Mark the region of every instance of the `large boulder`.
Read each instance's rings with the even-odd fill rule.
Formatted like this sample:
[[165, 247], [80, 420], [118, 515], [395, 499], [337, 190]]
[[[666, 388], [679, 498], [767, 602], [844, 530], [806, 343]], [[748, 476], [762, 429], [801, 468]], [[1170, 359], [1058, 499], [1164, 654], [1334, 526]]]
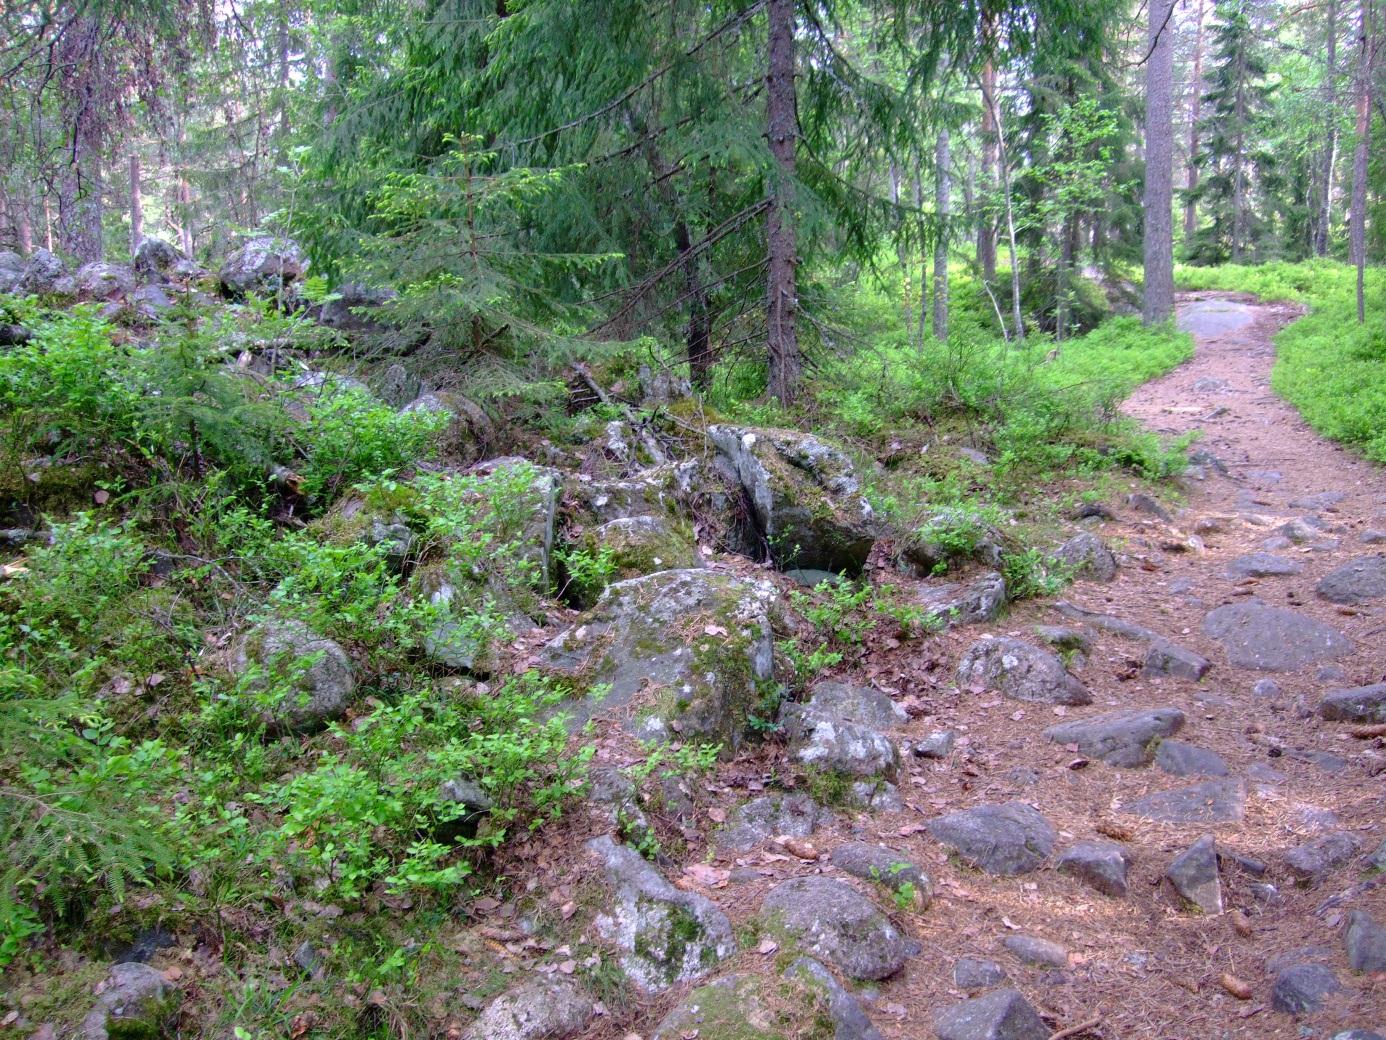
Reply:
[[6, 250], [0, 252], [0, 294], [7, 294], [16, 291], [24, 274], [25, 259], [15, 252]]
[[290, 239], [273, 236], [260, 236], [251, 239], [227, 257], [218, 273], [218, 280], [224, 292], [233, 299], [239, 299], [250, 293], [269, 295], [279, 292], [304, 274], [308, 266], [307, 258], [297, 243]]
[[575, 726], [598, 713], [634, 714], [629, 725], [644, 738], [717, 741], [729, 750], [738, 746], [748, 718], [773, 674], [773, 646], [769, 612], [775, 596], [773, 586], [701, 570], [670, 570], [608, 586], [594, 609], [547, 644], [540, 655], [541, 668], [605, 689], [601, 697], [587, 697], [570, 706]]
[[967, 864], [992, 875], [1013, 876], [1039, 869], [1052, 853], [1056, 836], [1054, 829], [1040, 813], [1028, 804], [1013, 801], [995, 805], [983, 805], [970, 809], [957, 811], [929, 821], [926, 827], [933, 838], [956, 853]]
[[350, 659], [339, 644], [314, 632], [304, 623], [291, 619], [272, 619], [260, 623], [244, 636], [232, 654], [232, 672], [246, 681], [252, 691], [273, 691], [275, 700], [263, 709], [263, 717], [272, 727], [294, 731], [317, 729], [343, 716], [355, 697], [355, 680]]
[[863, 980], [880, 980], [895, 974], [903, 965], [909, 954], [908, 944], [886, 917], [871, 901], [846, 883], [822, 877], [809, 876], [789, 879], [772, 888], [762, 904], [761, 918], [771, 929], [781, 929], [800, 943], [806, 951], [831, 963], [846, 975]]
[[621, 966], [631, 980], [645, 992], [657, 992], [707, 974], [715, 965], [735, 952], [736, 944], [729, 919], [703, 895], [677, 889], [635, 851], [602, 835], [586, 845], [600, 862], [604, 881], [613, 898], [611, 909], [596, 918], [597, 930], [618, 948]]
[[980, 639], [966, 651], [958, 666], [958, 683], [964, 687], [978, 687], [999, 692], [1008, 697], [1023, 701], [1079, 706], [1092, 703], [1092, 695], [1075, 676], [1069, 673], [1057, 656], [1023, 641], [1008, 637]]
[[[588, 558], [608, 560], [612, 570], [609, 582], [616, 582], [668, 570], [702, 568], [703, 561], [694, 542], [693, 533], [687, 522], [664, 515], [644, 515], [612, 520], [585, 534], [580, 543]], [[579, 573], [569, 564], [565, 596], [578, 607], [590, 607], [604, 588]]]
[[47, 250], [41, 248], [35, 250], [29, 258], [17, 285], [17, 291], [26, 294], [46, 295], [59, 291], [67, 275], [67, 270], [62, 260]]
[[859, 574], [875, 541], [875, 516], [863, 493], [852, 462], [844, 452], [812, 435], [793, 431], [712, 425], [707, 434], [722, 457], [732, 466], [750, 504], [756, 529], [767, 545], [772, 560], [779, 569], [804, 568]]
[[1085, 719], [1078, 719], [1052, 726], [1045, 730], [1045, 736], [1058, 743], [1073, 746], [1082, 753], [1120, 767], [1130, 768], [1148, 765], [1154, 758], [1159, 741], [1179, 731], [1185, 722], [1185, 715], [1175, 707], [1142, 710], [1111, 712]]
[[127, 266], [101, 261], [95, 261], [79, 267], [74, 276], [74, 283], [77, 294], [85, 301], [120, 301], [129, 296], [135, 288], [134, 272]]
[[549, 977], [534, 976], [497, 997], [485, 1007], [462, 1035], [462, 1040], [564, 1040], [581, 1032], [596, 1014], [595, 1002], [574, 979], [557, 975]]
[[1345, 635], [1317, 619], [1286, 609], [1251, 600], [1219, 607], [1209, 613], [1203, 624], [1203, 633], [1223, 643], [1229, 665], [1236, 667], [1267, 671], [1291, 671], [1312, 663], [1334, 659], [1353, 653], [1354, 645]]
[[97, 1002], [82, 1022], [78, 1035], [83, 1040], [151, 1040], [165, 1034], [177, 1010], [179, 991], [169, 983], [163, 973], [144, 963], [130, 962], [115, 965], [101, 985]]
[[173, 245], [164, 240], [151, 237], [144, 237], [135, 250], [132, 264], [135, 274], [146, 280], [165, 281], [176, 274], [181, 266], [190, 263], [189, 258]]

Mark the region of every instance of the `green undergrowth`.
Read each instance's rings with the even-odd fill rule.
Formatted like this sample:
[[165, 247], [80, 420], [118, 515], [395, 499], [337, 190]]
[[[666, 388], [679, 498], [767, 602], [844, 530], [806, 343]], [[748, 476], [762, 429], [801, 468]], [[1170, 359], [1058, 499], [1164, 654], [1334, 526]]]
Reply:
[[1276, 359], [1271, 378], [1274, 391], [1294, 406], [1318, 433], [1347, 445], [1378, 462], [1386, 462], [1386, 318], [1386, 272], [1368, 269], [1366, 280], [1366, 324], [1356, 322], [1355, 270], [1348, 265], [1323, 260], [1298, 263], [1275, 263], [1253, 267], [1229, 265], [1212, 268], [1180, 267], [1177, 282], [1184, 288], [1250, 292], [1264, 299], [1298, 302], [1308, 306], [1308, 314], [1282, 329], [1275, 337]]

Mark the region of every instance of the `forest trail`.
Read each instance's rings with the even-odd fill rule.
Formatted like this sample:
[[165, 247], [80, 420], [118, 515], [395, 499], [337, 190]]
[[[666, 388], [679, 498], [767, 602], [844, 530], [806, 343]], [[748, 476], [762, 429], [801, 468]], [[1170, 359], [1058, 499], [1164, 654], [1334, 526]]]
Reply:
[[[1101, 1025], [1076, 1035], [1131, 1040], [1173, 1037], [1325, 1038], [1386, 1023], [1386, 979], [1350, 970], [1342, 932], [1353, 909], [1386, 919], [1386, 886], [1368, 884], [1338, 901], [1332, 898], [1363, 882], [1362, 859], [1386, 839], [1382, 742], [1350, 735], [1348, 725], [1319, 718], [1318, 703], [1331, 690], [1386, 680], [1386, 608], [1328, 602], [1316, 591], [1320, 581], [1347, 562], [1378, 559], [1386, 527], [1386, 471], [1319, 438], [1269, 387], [1273, 334], [1299, 311], [1231, 294], [1189, 293], [1179, 300], [1179, 321], [1198, 341], [1195, 359], [1135, 392], [1127, 412], [1164, 436], [1204, 431], [1192, 454], [1198, 463], [1177, 511], [1134, 495], [1093, 528], [1124, 557], [1115, 582], [1080, 581], [1066, 592], [1067, 612], [1050, 600], [1019, 604], [996, 625], [957, 628], [942, 636], [937, 688], [905, 732], [911, 744], [943, 728], [957, 734], [956, 749], [940, 762], [908, 755], [901, 787], [905, 811], [857, 819], [839, 838], [879, 842], [898, 850], [934, 876], [936, 900], [909, 928], [923, 948], [881, 991], [872, 1017], [885, 1037], [917, 1037], [934, 1011], [997, 982], [959, 982], [960, 958], [982, 977], [1000, 970], [1061, 1028], [1100, 1018]], [[1057, 832], [1056, 855], [1077, 843], [1117, 838], [1130, 857], [1129, 890], [1110, 898], [1053, 869], [1011, 877], [988, 876], [947, 855], [923, 824], [939, 815], [1014, 800], [1034, 805]], [[1091, 708], [1019, 703], [975, 688], [949, 692], [958, 658], [986, 631], [1035, 642], [1037, 625], [1076, 624], [1093, 640], [1072, 671], [1095, 697]], [[1179, 709], [1185, 720], [1176, 740], [1143, 768], [1114, 768], [1088, 748], [1054, 742], [1043, 731], [1056, 723], [1158, 708]], [[1190, 911], [1164, 877], [1172, 863], [1206, 834], [1215, 839], [1223, 913]], [[1212, 663], [1202, 681], [1144, 669], [1152, 634]], [[1340, 987], [1319, 1010], [1298, 1019], [1276, 1008], [1275, 990], [1291, 1000], [1297, 983], [1323, 983], [1324, 967]], [[1138, 799], [1186, 792], [1193, 803], [1157, 819], [1130, 811]], [[1134, 640], [1112, 631], [1112, 618], [1147, 630]], [[1021, 936], [1057, 944], [1025, 955]], [[1224, 975], [1246, 984], [1241, 1000], [1224, 986]], [[1227, 629], [1218, 627], [1219, 607], [1235, 615]]]

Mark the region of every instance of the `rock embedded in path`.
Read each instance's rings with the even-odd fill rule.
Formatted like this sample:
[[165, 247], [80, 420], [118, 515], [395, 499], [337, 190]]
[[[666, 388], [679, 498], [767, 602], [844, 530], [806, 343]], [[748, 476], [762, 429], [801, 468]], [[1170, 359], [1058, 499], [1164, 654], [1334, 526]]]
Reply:
[[1230, 779], [1217, 779], [1185, 787], [1150, 794], [1133, 800], [1122, 807], [1121, 812], [1156, 822], [1184, 824], [1189, 823], [1222, 823], [1239, 822], [1245, 815], [1245, 789], [1241, 781]]
[[1089, 532], [1082, 532], [1069, 539], [1057, 548], [1050, 556], [1051, 562], [1076, 577], [1102, 582], [1112, 581], [1117, 575], [1118, 565], [1115, 555], [1097, 536]]
[[836, 846], [829, 857], [832, 865], [850, 875], [885, 886], [893, 891], [913, 891], [917, 909], [925, 909], [933, 898], [933, 885], [929, 878], [903, 854], [895, 850], [866, 842], [851, 842]]
[[835, 719], [880, 729], [886, 729], [908, 723], [909, 716], [889, 695], [872, 688], [833, 680], [825, 680], [817, 683], [811, 688], [808, 699], [801, 705], [803, 710]]
[[1329, 968], [1321, 964], [1308, 963], [1294, 965], [1283, 970], [1278, 974], [1272, 989], [1272, 1006], [1275, 1010], [1294, 1015], [1312, 1013], [1320, 1009], [1328, 996], [1341, 990], [1342, 986]]
[[1153, 643], [1148, 650], [1143, 666], [1143, 674], [1150, 677], [1167, 676], [1195, 681], [1201, 680], [1211, 668], [1211, 663], [1195, 652], [1166, 641], [1161, 640]]
[[961, 957], [955, 963], [953, 973], [954, 984], [963, 992], [973, 992], [992, 987], [1007, 979], [1007, 974], [1001, 965], [991, 960], [971, 957]]
[[951, 730], [940, 730], [931, 732], [912, 746], [911, 751], [915, 757], [924, 759], [937, 760], [946, 758], [952, 751], [956, 741], [957, 734]]
[[604, 835], [586, 843], [601, 864], [604, 880], [613, 897], [611, 909], [595, 918], [598, 931], [618, 948], [621, 966], [633, 982], [647, 992], [657, 992], [684, 981], [699, 978], [737, 949], [730, 922], [724, 913], [702, 895], [677, 889], [636, 852]]
[[1358, 723], [1377, 723], [1386, 722], [1386, 683], [1379, 683], [1368, 686], [1333, 690], [1324, 697], [1319, 706], [1319, 713], [1324, 720]]
[[564, 1040], [582, 1031], [596, 1014], [595, 1002], [575, 980], [560, 975], [532, 977], [492, 1000], [462, 1035], [463, 1040]]
[[1294, 576], [1303, 572], [1303, 565], [1297, 561], [1267, 552], [1256, 552], [1233, 559], [1227, 566], [1228, 577], [1239, 578], [1254, 578], [1280, 576]]
[[997, 618], [1007, 604], [1008, 592], [1004, 577], [999, 572], [987, 571], [967, 583], [927, 584], [921, 587], [917, 599], [918, 603], [925, 608], [927, 615], [945, 628], [988, 621]]
[[899, 769], [899, 753], [893, 742], [879, 731], [866, 726], [808, 712], [786, 716], [785, 725], [792, 758], [802, 766], [845, 776], [895, 778]]
[[1078, 843], [1061, 853], [1056, 864], [1058, 872], [1077, 878], [1102, 894], [1117, 898], [1125, 896], [1128, 890], [1129, 857], [1121, 845], [1108, 841], [1086, 841]]
[[1092, 694], [1064, 666], [1057, 656], [1025, 642], [1007, 637], [981, 639], [966, 651], [958, 667], [958, 682], [963, 687], [976, 686], [986, 690], [993, 690], [1013, 699], [1031, 702], [1077, 706], [1092, 703]]
[[1265, 671], [1291, 671], [1312, 663], [1339, 658], [1352, 653], [1355, 646], [1345, 635], [1320, 621], [1300, 613], [1253, 600], [1219, 607], [1208, 614], [1203, 625], [1203, 633], [1222, 642], [1230, 666]]
[[1192, 907], [1207, 915], [1216, 915], [1222, 913], [1224, 908], [1215, 842], [1213, 836], [1204, 836], [1188, 849], [1175, 858], [1166, 872], [1166, 876], [1182, 899]]
[[1008, 987], [937, 1011], [934, 1017], [935, 1032], [940, 1040], [1049, 1040], [1051, 1030], [1031, 1004], [1016, 990]]
[[1284, 857], [1286, 867], [1299, 883], [1308, 885], [1320, 883], [1328, 873], [1352, 860], [1360, 850], [1360, 843], [1354, 835], [1342, 830], [1321, 835], [1289, 850]]
[[1379, 873], [1386, 872], [1386, 841], [1383, 841], [1375, 850], [1363, 858], [1362, 863], [1363, 869]]
[[80, 1040], [124, 1040], [141, 1037], [158, 1037], [164, 1035], [177, 1009], [180, 997], [179, 991], [169, 983], [163, 973], [144, 963], [128, 962], [114, 965], [104, 981], [102, 990], [92, 1010], [86, 1015], [77, 1034]]
[[783, 836], [803, 838], [811, 835], [830, 815], [807, 794], [764, 794], [739, 806], [733, 810], [724, 828], [716, 835], [715, 843], [720, 848], [743, 852], [748, 851], [772, 837]]
[[951, 813], [927, 822], [926, 827], [933, 838], [954, 851], [970, 865], [992, 875], [1013, 876], [1039, 869], [1052, 852], [1056, 836], [1054, 829], [1037, 810], [1025, 803], [1014, 801], [995, 805], [984, 805]]
[[809, 953], [827, 960], [845, 974], [860, 980], [880, 980], [895, 974], [903, 965], [909, 954], [907, 942], [874, 903], [846, 883], [822, 877], [797, 877], [780, 883], [767, 894], [761, 909], [761, 919], [772, 929], [782, 929], [794, 937]]
[[1229, 771], [1225, 761], [1216, 752], [1177, 740], [1164, 740], [1160, 744], [1155, 756], [1155, 765], [1168, 774], [1182, 776], [1227, 776]]
[[1044, 731], [1045, 736], [1056, 743], [1075, 746], [1079, 752], [1119, 767], [1132, 768], [1147, 765], [1153, 759], [1158, 741], [1179, 731], [1186, 720], [1183, 712], [1173, 707], [1143, 710], [1112, 712], [1084, 719], [1077, 719], [1052, 726]]
[[1019, 960], [1024, 964], [1040, 967], [1057, 968], [1067, 968], [1069, 959], [1069, 951], [1059, 943], [1041, 937], [1019, 934], [1008, 934], [1002, 938], [1002, 945]]
[[825, 966], [812, 958], [800, 957], [795, 960], [784, 973], [785, 978], [797, 981], [825, 1003], [825, 1009], [833, 1027], [832, 1040], [882, 1040], [881, 1034], [871, 1024], [858, 998], [843, 987]]
[[1386, 972], [1386, 928], [1375, 922], [1369, 914], [1362, 910], [1354, 910], [1349, 914], [1344, 934], [1344, 942], [1348, 963], [1353, 970], [1367, 972]]
[[1386, 596], [1386, 553], [1372, 556], [1359, 557], [1327, 573], [1316, 586], [1316, 593], [1320, 598], [1336, 604], [1353, 605], [1372, 601]]

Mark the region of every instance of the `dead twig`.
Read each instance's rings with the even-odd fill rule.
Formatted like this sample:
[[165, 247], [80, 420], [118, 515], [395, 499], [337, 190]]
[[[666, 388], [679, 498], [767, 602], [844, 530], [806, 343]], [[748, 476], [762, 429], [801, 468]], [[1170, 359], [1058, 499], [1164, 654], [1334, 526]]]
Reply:
[[1099, 1016], [1086, 1021], [1052, 1033], [1048, 1040], [1065, 1040], [1082, 1034], [1097, 1027], [1102, 1020]]

